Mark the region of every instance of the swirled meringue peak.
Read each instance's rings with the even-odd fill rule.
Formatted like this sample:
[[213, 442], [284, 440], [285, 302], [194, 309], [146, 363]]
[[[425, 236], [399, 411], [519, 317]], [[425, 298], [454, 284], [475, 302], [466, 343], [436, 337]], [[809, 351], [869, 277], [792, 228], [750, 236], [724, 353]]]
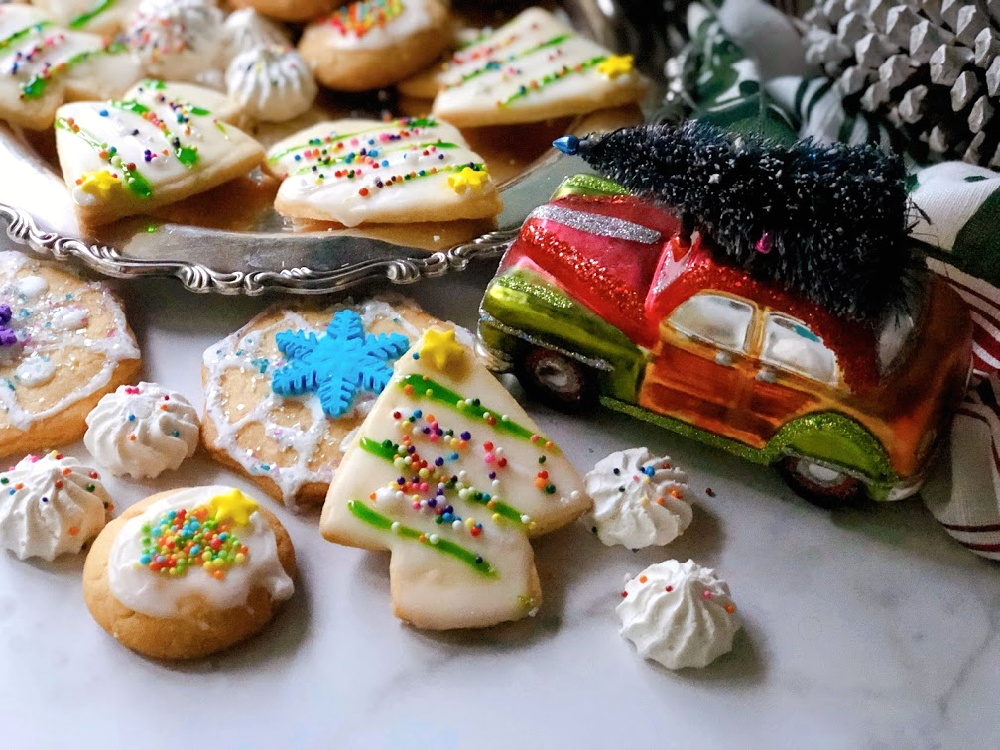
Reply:
[[11, 550], [20, 560], [37, 557], [51, 562], [60, 555], [78, 552], [103, 529], [114, 506], [96, 471], [82, 464], [76, 459], [54, 451], [42, 457], [31, 455], [24, 458], [15, 466], [0, 474], [0, 548]]
[[617, 611], [622, 621], [621, 635], [634, 643], [640, 655], [673, 670], [689, 667], [703, 668], [732, 649], [734, 636], [740, 625], [727, 583], [717, 578], [714, 571], [690, 561], [683, 563], [669, 560], [648, 567], [635, 578], [627, 582]]
[[255, 120], [270, 122], [282, 122], [296, 117], [309, 109], [317, 93], [317, 87], [308, 66], [296, 50], [276, 45], [268, 45], [247, 50], [237, 55], [229, 64], [225, 77], [228, 94], [241, 105], [245, 115]]
[[674, 466], [669, 457], [654, 457], [647, 448], [635, 448], [613, 453], [598, 462], [592, 471], [585, 476], [585, 486], [593, 502], [592, 512], [585, 520], [604, 545], [621, 545], [631, 549], [639, 549], [654, 545], [666, 545], [672, 542], [686, 530], [692, 519], [692, 508], [685, 499], [687, 492], [686, 473]]
[[229, 60], [242, 53], [262, 46], [275, 45], [291, 47], [291, 37], [285, 29], [262, 15], [252, 8], [245, 8], [229, 13], [223, 24], [223, 32]]
[[153, 383], [140, 382], [137, 386], [121, 386], [113, 393], [104, 396], [86, 418], [88, 428], [84, 438], [85, 445], [100, 465], [106, 467], [116, 476], [129, 475], [136, 478], [154, 478], [167, 469], [176, 469], [188, 457], [194, 454], [199, 440], [199, 421], [197, 412], [184, 396]]

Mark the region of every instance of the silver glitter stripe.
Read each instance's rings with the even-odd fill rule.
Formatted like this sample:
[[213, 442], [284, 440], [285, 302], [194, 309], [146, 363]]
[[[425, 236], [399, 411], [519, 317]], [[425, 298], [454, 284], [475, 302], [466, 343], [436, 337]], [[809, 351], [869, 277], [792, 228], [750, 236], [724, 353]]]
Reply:
[[601, 236], [652, 245], [661, 239], [661, 233], [650, 228], [618, 218], [570, 209], [562, 206], [547, 204], [536, 209], [527, 217], [550, 220], [574, 229]]

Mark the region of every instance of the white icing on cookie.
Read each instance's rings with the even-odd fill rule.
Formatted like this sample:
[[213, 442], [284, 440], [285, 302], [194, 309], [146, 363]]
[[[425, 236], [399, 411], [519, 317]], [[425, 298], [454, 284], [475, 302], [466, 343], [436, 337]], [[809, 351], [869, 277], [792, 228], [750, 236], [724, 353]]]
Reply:
[[129, 47], [141, 60], [148, 75], [176, 80], [198, 81], [206, 71], [219, 68], [223, 57], [222, 30], [223, 14], [213, 4], [204, 0], [142, 0], [132, 18], [126, 39]]
[[[21, 271], [39, 269], [42, 264], [18, 252], [3, 251], [0, 255], [0, 300], [10, 305], [13, 317], [9, 324], [21, 344], [0, 349], [0, 362], [11, 365], [17, 363], [14, 376], [0, 387], [0, 407], [14, 426], [26, 431], [34, 424], [62, 411], [71, 404], [89, 397], [109, 382], [114, 371], [122, 360], [139, 359], [140, 353], [128, 331], [123, 310], [104, 285], [90, 282], [82, 287], [102, 295], [102, 306], [111, 314], [111, 325], [106, 334], [96, 338], [87, 336], [87, 327], [65, 326], [66, 319], [75, 320], [80, 307], [73, 293], [56, 295], [46, 284], [39, 284], [34, 279], [45, 280], [33, 275], [14, 278]], [[55, 368], [48, 359], [65, 348], [80, 348], [99, 353], [104, 359], [102, 366], [88, 381], [79, 383], [77, 388], [37, 412], [28, 412], [21, 408], [14, 394], [19, 390], [42, 386], [54, 376]], [[27, 286], [31, 296], [23, 292], [21, 282], [32, 278]]]
[[223, 32], [227, 53], [227, 60], [231, 60], [242, 53], [262, 47], [272, 45], [283, 47], [291, 47], [291, 38], [287, 31], [252, 8], [244, 8], [227, 15], [223, 25]]
[[17, 291], [27, 299], [32, 300], [47, 292], [49, 287], [48, 283], [43, 277], [37, 276], [30, 276], [20, 279], [17, 283]]
[[558, 528], [576, 518], [588, 505], [581, 478], [555, 444], [548, 440], [497, 379], [476, 361], [474, 353], [442, 329], [432, 328], [394, 366], [395, 379], [383, 392], [346, 453], [331, 484], [320, 521], [320, 532], [329, 540], [366, 549], [390, 549], [394, 611], [421, 628], [480, 627], [530, 614], [538, 605], [529, 537]]
[[80, 552], [84, 544], [95, 537], [104, 527], [112, 506], [110, 498], [97, 473], [74, 458], [54, 452], [41, 457], [28, 456], [0, 476], [0, 547], [11, 551], [21, 559], [37, 557], [50, 561], [63, 554]]
[[314, 219], [336, 221], [348, 227], [367, 222], [420, 221], [421, 213], [444, 206], [457, 212], [468, 199], [482, 199], [487, 193], [495, 196], [496, 188], [481, 157], [470, 149], [458, 129], [431, 118], [409, 118], [387, 123], [370, 120], [345, 120], [320, 123], [297, 133], [274, 145], [268, 153], [267, 168], [283, 180], [275, 203], [281, 211], [284, 205]]
[[86, 309], [80, 307], [74, 308], [67, 307], [59, 310], [53, 314], [52, 327], [57, 330], [78, 330], [86, 326], [88, 322], [88, 314]]
[[[131, 91], [131, 98], [105, 102], [78, 102], [65, 105], [59, 109], [56, 125], [57, 144], [64, 178], [76, 203], [84, 206], [98, 202], [121, 207], [126, 213], [141, 210], [144, 202], [155, 203], [166, 189], [198, 192], [192, 176], [197, 176], [203, 190], [213, 186], [216, 172], [244, 152], [252, 159], [260, 147], [248, 136], [221, 121], [216, 113], [198, 102], [179, 94], [196, 94], [204, 89], [191, 85], [174, 86], [156, 81], [147, 81]], [[214, 92], [207, 92], [206, 102], [223, 101], [231, 105], [229, 98]]]
[[236, 56], [228, 66], [225, 77], [228, 94], [241, 105], [244, 113], [255, 120], [269, 122], [280, 122], [292, 119], [307, 111], [311, 107], [317, 92], [316, 84], [305, 62], [295, 50], [271, 45], [247, 50]]
[[55, 366], [48, 357], [36, 353], [29, 356], [20, 363], [15, 371], [15, 379], [19, 384], [30, 387], [40, 386], [51, 381], [55, 374]]
[[316, 26], [330, 31], [325, 42], [334, 49], [353, 50], [377, 50], [384, 49], [433, 26], [433, 17], [427, 7], [438, 0], [367, 0], [363, 2], [353, 2], [335, 11], [328, 17], [316, 22]]
[[136, 478], [154, 478], [167, 469], [177, 469], [185, 459], [193, 455], [197, 447], [199, 435], [199, 422], [197, 412], [182, 394], [168, 390], [154, 383], [141, 382], [136, 386], [120, 386], [115, 392], [104, 396], [86, 418], [88, 428], [84, 438], [84, 444], [100, 465], [106, 467], [116, 476], [129, 475]]
[[[154, 79], [144, 79], [128, 90], [121, 99], [134, 100], [148, 105], [158, 103], [169, 102], [184, 109], [195, 107], [208, 110], [212, 116], [221, 121], [235, 124], [241, 112], [241, 107], [225, 93], [198, 84]], [[182, 115], [187, 116], [183, 111]]]
[[624, 597], [616, 609], [622, 621], [621, 634], [634, 643], [640, 656], [658, 662], [669, 669], [702, 668], [732, 649], [733, 639], [740, 625], [727, 583], [717, 578], [714, 571], [690, 561], [685, 563], [669, 560], [649, 567], [625, 585]]
[[[295, 494], [307, 483], [329, 483], [334, 473], [328, 466], [313, 470], [308, 466], [324, 436], [327, 418], [315, 392], [288, 398], [301, 404], [309, 411], [309, 425], [280, 426], [272, 423], [271, 414], [287, 399], [274, 393], [270, 385], [273, 372], [286, 362], [282, 354], [268, 355], [264, 350], [265, 343], [273, 343], [275, 334], [287, 330], [323, 335], [323, 327], [316, 328], [294, 311], [284, 311], [278, 322], [264, 329], [249, 331], [239, 330], [205, 351], [202, 362], [208, 373], [205, 379], [205, 418], [211, 421], [217, 432], [216, 445], [252, 475], [266, 476], [275, 482], [282, 492], [284, 503], [294, 509]], [[253, 370], [266, 382], [266, 397], [257, 403], [236, 405], [240, 416], [234, 421], [229, 421], [224, 410], [228, 397], [222, 381], [228, 369]], [[237, 438], [242, 430], [254, 423], [264, 425], [268, 435], [279, 442], [296, 461], [287, 466], [262, 463], [258, 457], [238, 445]], [[331, 319], [337, 310], [353, 309], [360, 315], [366, 330], [378, 319], [389, 319], [397, 323], [413, 341], [421, 333], [391, 306], [382, 300], [370, 300], [357, 305], [334, 305], [328, 311]], [[372, 394], [360, 393], [345, 418], [367, 415], [375, 399]]]
[[67, 88], [76, 96], [119, 94], [138, 77], [138, 67], [124, 54], [117, 54], [118, 47], [109, 47], [102, 37], [92, 34], [61, 29], [47, 16], [34, 7], [19, 5], [0, 5], [0, 113], [6, 113], [5, 119], [34, 123], [31, 127], [40, 127], [35, 120], [47, 119], [46, 126], [51, 123], [51, 114], [62, 101]]
[[140, 0], [32, 0], [32, 4], [38, 6], [59, 23], [75, 30], [83, 30], [101, 34], [112, 34], [127, 25], [129, 18], [137, 6]]
[[586, 521], [605, 545], [622, 545], [630, 549], [639, 549], [654, 545], [668, 545], [686, 530], [692, 519], [692, 509], [684, 499], [687, 489], [685, 473], [673, 465], [669, 458], [654, 457], [647, 448], [636, 448], [613, 453], [598, 462], [585, 478], [587, 492], [594, 502], [594, 507]]
[[163, 514], [184, 509], [188, 511], [209, 503], [217, 496], [232, 493], [231, 487], [207, 486], [179, 490], [155, 502], [140, 515], [129, 520], [118, 533], [109, 554], [108, 567], [108, 581], [111, 592], [123, 605], [135, 611], [154, 617], [168, 618], [180, 615], [184, 600], [198, 595], [216, 609], [225, 610], [244, 605], [253, 589], [264, 588], [273, 601], [284, 601], [294, 594], [294, 583], [285, 571], [278, 556], [276, 538], [270, 525], [259, 512], [253, 511], [246, 526], [233, 522], [232, 532], [248, 549], [244, 563], [230, 566], [222, 580], [217, 580], [202, 567], [191, 565], [184, 575], [170, 575], [154, 572], [142, 564], [144, 527], [157, 521]]
[[615, 106], [641, 98], [643, 85], [638, 73], [633, 69], [631, 57], [617, 56], [559, 22], [548, 12], [539, 8], [530, 8], [483, 40], [457, 52], [440, 75], [441, 90], [434, 104], [434, 114], [461, 126], [533, 121], [550, 117], [584, 113], [606, 106]]

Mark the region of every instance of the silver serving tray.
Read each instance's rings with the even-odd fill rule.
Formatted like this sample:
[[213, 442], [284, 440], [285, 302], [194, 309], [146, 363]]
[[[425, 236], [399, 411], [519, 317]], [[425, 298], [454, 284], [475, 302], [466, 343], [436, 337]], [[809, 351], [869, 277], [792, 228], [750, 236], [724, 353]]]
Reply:
[[[338, 293], [369, 283], [405, 284], [463, 269], [476, 259], [495, 258], [508, 248], [530, 210], [547, 200], [563, 178], [586, 169], [576, 158], [558, 158], [554, 151], [544, 154], [517, 177], [500, 186], [505, 208], [492, 230], [450, 241], [448, 225], [426, 226], [407, 235], [406, 231], [307, 230], [287, 228], [270, 206], [250, 222], [251, 230], [216, 229], [181, 222], [126, 220], [89, 236], [78, 225], [62, 178], [31, 140], [0, 123], [0, 215], [10, 239], [41, 254], [77, 262], [101, 274], [114, 278], [177, 277], [190, 291], [252, 296], [271, 291], [308, 295]], [[568, 0], [561, 4], [578, 28], [614, 50], [630, 52], [640, 59], [659, 67], [662, 50], [655, 44], [656, 34], [635, 29], [619, 6], [607, 0]], [[624, 124], [619, 113], [600, 113], [573, 121], [566, 130], [577, 134]], [[419, 243], [414, 235], [422, 231]]]

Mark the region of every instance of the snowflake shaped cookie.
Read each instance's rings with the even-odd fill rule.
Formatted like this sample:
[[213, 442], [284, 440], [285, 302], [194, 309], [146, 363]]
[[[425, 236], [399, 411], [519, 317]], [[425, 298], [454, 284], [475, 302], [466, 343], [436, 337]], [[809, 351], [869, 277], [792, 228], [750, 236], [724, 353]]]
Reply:
[[377, 394], [383, 391], [392, 376], [392, 364], [409, 348], [409, 340], [403, 334], [366, 334], [361, 316], [352, 310], [343, 310], [335, 313], [322, 338], [313, 333], [286, 331], [276, 334], [277, 347], [289, 360], [287, 364], [274, 372], [272, 382], [273, 391], [282, 396], [294, 396], [315, 392], [326, 415], [334, 419], [347, 412], [358, 392], [367, 391]]

